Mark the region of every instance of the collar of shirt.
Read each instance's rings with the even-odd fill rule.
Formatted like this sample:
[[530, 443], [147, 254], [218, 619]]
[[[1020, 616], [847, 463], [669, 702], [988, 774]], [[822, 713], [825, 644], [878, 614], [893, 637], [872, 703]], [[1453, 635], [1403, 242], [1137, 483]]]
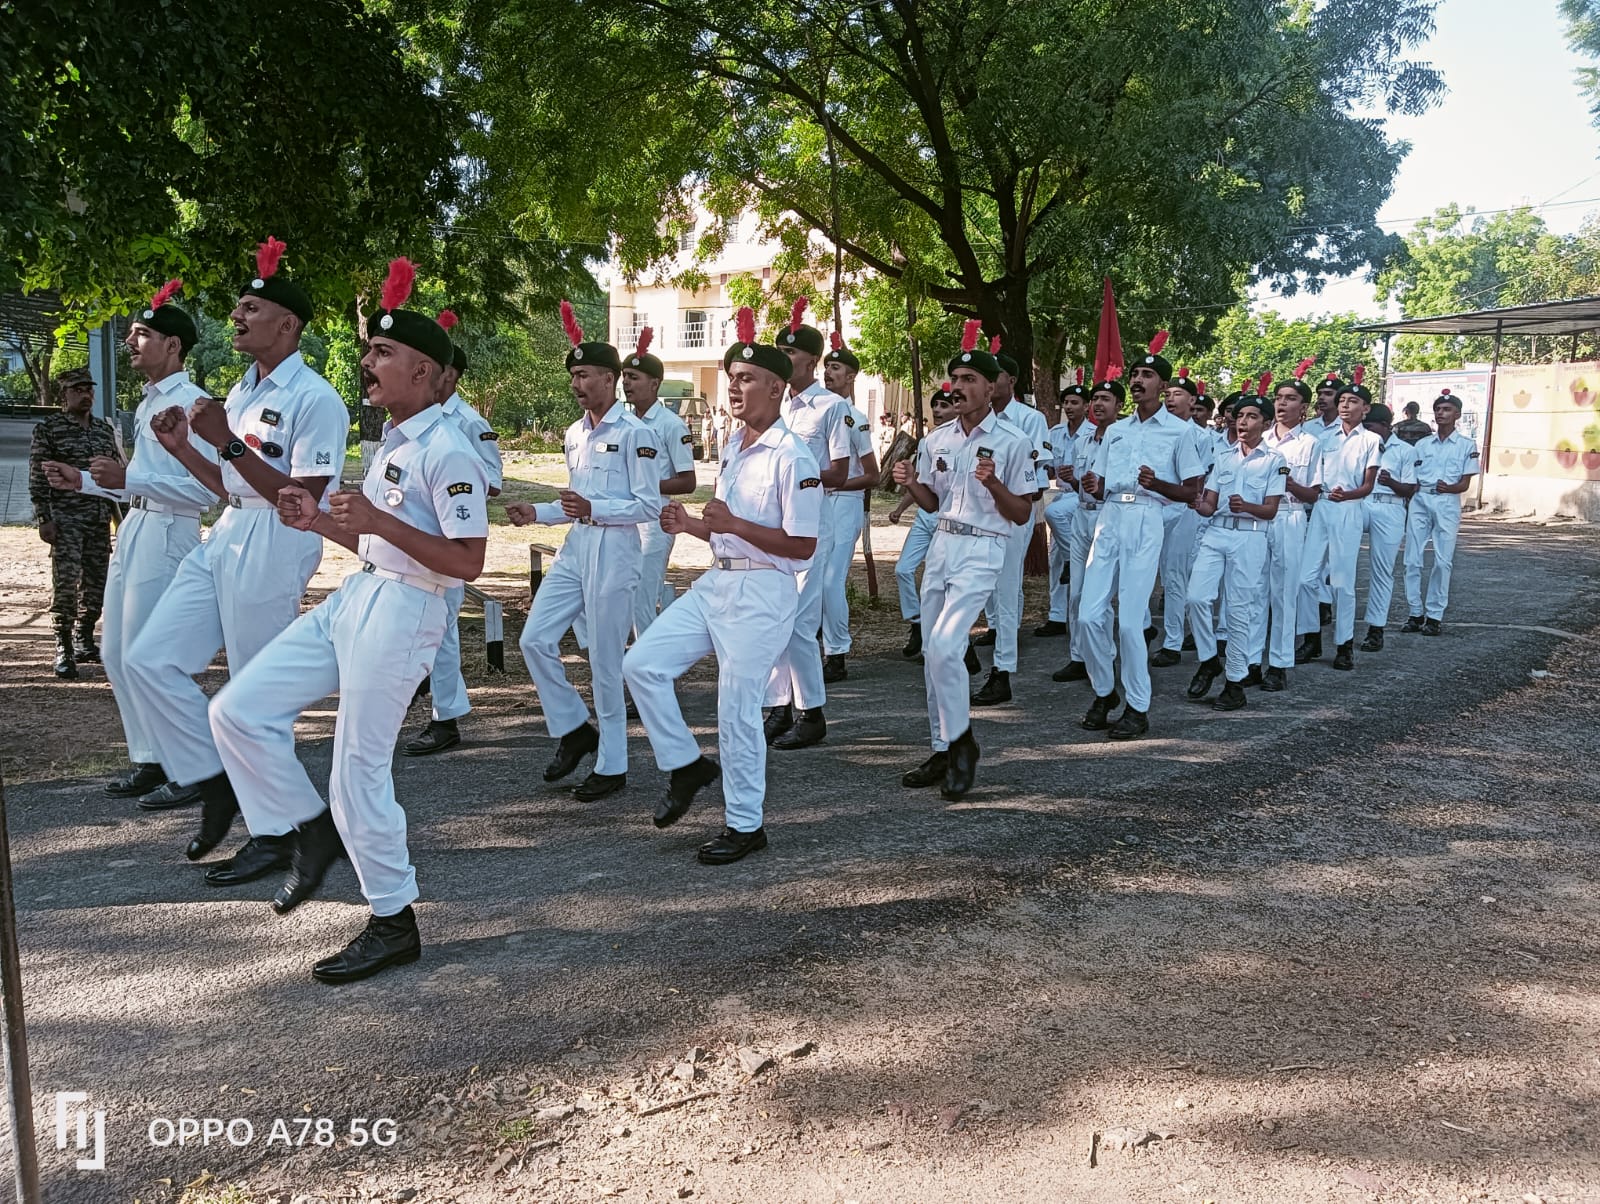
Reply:
[[618, 409], [626, 405], [620, 398], [597, 419], [590, 413], [586, 413], [582, 421], [586, 430], [591, 432], [600, 427], [614, 424], [624, 420]]
[[459, 413], [471, 409], [458, 392], [453, 392], [440, 407], [443, 412], [449, 414]]
[[164, 395], [171, 392], [180, 387], [191, 383], [191, 378], [186, 370], [181, 369], [156, 382], [149, 382], [144, 386], [143, 393], [146, 398], [157, 395]]
[[[276, 387], [281, 389], [287, 387], [300, 372], [306, 368], [302, 354], [297, 350], [284, 359], [266, 378]], [[247, 389], [252, 388], [259, 382], [259, 365], [253, 362], [246, 372], [242, 382]]]
[[383, 430], [386, 439], [392, 433], [398, 433], [404, 441], [415, 441], [436, 422], [443, 417], [442, 406], [430, 405], [418, 413], [398, 424], [386, 420]]
[[790, 401], [795, 404], [803, 404], [807, 406], [814, 406], [827, 398], [834, 396], [820, 380], [814, 380], [809, 386], [797, 393], [791, 392]]

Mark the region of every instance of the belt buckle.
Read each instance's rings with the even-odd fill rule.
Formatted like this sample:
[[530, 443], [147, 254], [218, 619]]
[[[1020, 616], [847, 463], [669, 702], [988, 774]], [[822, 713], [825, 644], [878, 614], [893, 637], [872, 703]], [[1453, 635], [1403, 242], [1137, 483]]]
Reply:
[[362, 567], [360, 571], [366, 573], [376, 573], [376, 566], [370, 562], [363, 562]]

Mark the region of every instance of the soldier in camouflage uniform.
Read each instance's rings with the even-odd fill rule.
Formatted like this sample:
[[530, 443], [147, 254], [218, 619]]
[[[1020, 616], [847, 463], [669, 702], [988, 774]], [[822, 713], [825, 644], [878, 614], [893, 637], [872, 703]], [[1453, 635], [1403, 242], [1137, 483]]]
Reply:
[[87, 473], [92, 457], [120, 457], [112, 428], [106, 421], [93, 417], [94, 383], [87, 368], [62, 372], [56, 380], [64, 411], [40, 422], [34, 430], [30, 452], [30, 491], [41, 538], [52, 547], [53, 614], [57, 645], [54, 672], [59, 679], [76, 679], [76, 663], [100, 661], [94, 632], [101, 612], [110, 555], [110, 525], [117, 511], [114, 502], [50, 486], [43, 469], [45, 460], [63, 462]]

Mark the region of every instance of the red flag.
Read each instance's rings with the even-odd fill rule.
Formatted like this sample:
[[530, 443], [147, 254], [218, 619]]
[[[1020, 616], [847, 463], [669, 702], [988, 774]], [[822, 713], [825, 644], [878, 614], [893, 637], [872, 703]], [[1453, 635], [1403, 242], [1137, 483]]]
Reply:
[[1105, 276], [1102, 307], [1095, 358], [1094, 378], [1096, 382], [1111, 379], [1113, 367], [1120, 374], [1125, 367], [1118, 323], [1110, 278]]

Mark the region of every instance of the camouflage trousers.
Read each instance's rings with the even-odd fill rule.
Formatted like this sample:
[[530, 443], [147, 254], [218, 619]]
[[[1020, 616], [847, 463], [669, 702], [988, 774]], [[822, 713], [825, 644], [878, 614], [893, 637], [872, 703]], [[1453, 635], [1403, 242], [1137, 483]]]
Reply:
[[68, 630], [79, 620], [85, 629], [92, 630], [101, 613], [111, 551], [110, 523], [103, 519], [59, 518], [58, 523], [59, 534], [52, 550], [53, 613], [57, 630]]

